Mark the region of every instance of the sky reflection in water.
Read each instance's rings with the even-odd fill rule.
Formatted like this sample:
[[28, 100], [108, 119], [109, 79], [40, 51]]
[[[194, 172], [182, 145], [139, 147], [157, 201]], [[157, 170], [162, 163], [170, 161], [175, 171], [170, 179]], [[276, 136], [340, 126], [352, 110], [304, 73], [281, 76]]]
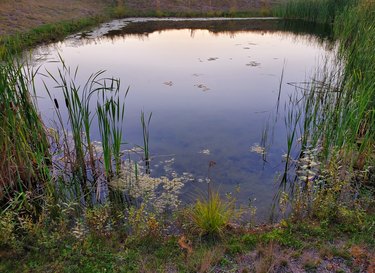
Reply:
[[[222, 192], [233, 192], [238, 184], [241, 190], [236, 196], [245, 204], [249, 198], [257, 198], [255, 204], [261, 214], [268, 210], [277, 187], [275, 182], [277, 173], [283, 169], [282, 156], [286, 151], [286, 134], [283, 121], [284, 113], [280, 113], [280, 123], [276, 124], [273, 144], [268, 153], [268, 162], [264, 164], [260, 155], [250, 151], [250, 147], [261, 141], [261, 135], [267, 121], [275, 112], [281, 73], [284, 67], [283, 91], [281, 98], [281, 105], [295, 89], [286, 83], [291, 82], [302, 82], [309, 78], [328, 51], [326, 44], [308, 35], [295, 35], [288, 32], [266, 31], [211, 32], [206, 29], [166, 29], [143, 34], [123, 34], [119, 36], [103, 37], [96, 39], [68, 39], [64, 42], [40, 48], [35, 51], [35, 57], [47, 53], [45, 60], [41, 62], [41, 71], [48, 69], [52, 74], [56, 74], [58, 64], [49, 62], [58, 59], [59, 53], [67, 65], [74, 68], [79, 65], [79, 81], [83, 84], [91, 74], [99, 70], [106, 70], [105, 75], [121, 79], [121, 84], [124, 92], [129, 85], [130, 91], [126, 100], [125, 139], [128, 144], [126, 148], [130, 148], [135, 144], [142, 144], [140, 117], [141, 110], [153, 113], [150, 129], [150, 145], [154, 164], [159, 165], [159, 161], [174, 158], [173, 169], [180, 175], [185, 172], [193, 173], [196, 181], [188, 184], [184, 190], [188, 197], [194, 196], [197, 188], [205, 189], [205, 184], [197, 181], [206, 177], [209, 160], [215, 160], [216, 166], [210, 171], [215, 186], [220, 188]], [[45, 120], [53, 119], [51, 103], [44, 92], [40, 76], [37, 81], [40, 109]], [[154, 174], [159, 176], [163, 172], [161, 167], [154, 167]], [[57, 90], [54, 94], [58, 101], [63, 101], [61, 92]], [[98, 125], [93, 124], [94, 134], [98, 138]], [[48, 79], [46, 85], [54, 86]]]

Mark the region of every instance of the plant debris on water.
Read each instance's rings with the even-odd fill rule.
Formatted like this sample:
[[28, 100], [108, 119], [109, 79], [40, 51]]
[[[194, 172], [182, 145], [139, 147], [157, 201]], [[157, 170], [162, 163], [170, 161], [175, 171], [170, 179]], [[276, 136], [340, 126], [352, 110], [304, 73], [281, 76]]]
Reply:
[[250, 147], [250, 151], [261, 155], [265, 155], [266, 154], [266, 150], [265, 147], [260, 146], [257, 142], [255, 145], [254, 143], [254, 145]]

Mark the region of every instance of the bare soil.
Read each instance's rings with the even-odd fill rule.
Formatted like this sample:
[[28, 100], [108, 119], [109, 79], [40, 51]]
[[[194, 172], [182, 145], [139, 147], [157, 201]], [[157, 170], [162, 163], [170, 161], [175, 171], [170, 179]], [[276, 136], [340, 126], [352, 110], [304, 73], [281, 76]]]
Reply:
[[183, 13], [190, 12], [200, 13], [219, 12], [230, 12], [254, 10], [267, 10], [275, 4], [284, 0], [0, 0], [0, 35], [6, 35], [29, 30], [38, 26], [45, 24], [103, 14], [107, 8], [113, 5], [121, 6], [134, 13], [140, 12], [142, 14], [152, 11], [179, 12]]
[[273, 5], [284, 0], [124, 0], [117, 0], [118, 4], [124, 3], [125, 7], [134, 10], [160, 10], [164, 11], [185, 12], [200, 12], [207, 13], [205, 12], [226, 11], [243, 11], [264, 9], [268, 9]]
[[44, 24], [79, 18], [96, 15], [102, 13], [109, 4], [110, 0], [31, 0], [0, 0], [0, 35], [9, 34], [13, 34], [17, 32], [29, 30], [36, 27]]

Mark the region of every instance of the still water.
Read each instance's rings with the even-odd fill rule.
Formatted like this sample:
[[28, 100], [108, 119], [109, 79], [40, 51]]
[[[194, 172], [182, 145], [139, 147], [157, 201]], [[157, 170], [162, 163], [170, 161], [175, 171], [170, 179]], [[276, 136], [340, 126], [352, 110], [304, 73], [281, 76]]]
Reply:
[[[249, 199], [258, 207], [258, 213], [265, 215], [277, 190], [277, 177], [284, 168], [282, 157], [286, 152], [286, 131], [284, 123], [285, 110], [283, 105], [296, 90], [289, 82], [307, 82], [318, 67], [324, 63], [324, 58], [331, 53], [331, 44], [328, 33], [321, 29], [309, 29], [298, 24], [293, 28], [278, 20], [257, 20], [253, 19], [219, 20], [127, 19], [106, 24], [92, 31], [77, 34], [61, 42], [37, 48], [32, 53], [41, 74], [46, 70], [55, 75], [61, 64], [54, 62], [61, 56], [67, 66], [78, 69], [77, 82], [82, 85], [92, 73], [105, 69], [106, 76], [120, 79], [123, 92], [129, 87], [126, 103], [124, 130], [125, 150], [143, 144], [140, 112], [152, 113], [150, 128], [150, 150], [152, 158], [152, 175], [190, 175], [193, 179], [184, 186], [183, 193], [184, 199], [188, 200], [200, 189], [205, 189], [209, 162], [213, 161], [217, 164], [209, 171], [215, 188], [223, 192], [234, 192], [237, 199], [246, 205]], [[44, 90], [42, 80], [53, 90], [55, 83], [39, 75], [36, 82], [39, 107], [44, 120], [48, 123], [57, 118], [53, 113], [51, 101]], [[278, 122], [272, 125], [273, 131], [272, 146], [267, 147], [266, 162], [256, 150], [262, 139], [262, 132], [275, 116], [282, 72], [283, 76], [279, 103]], [[51, 95], [59, 101], [64, 101], [60, 90], [56, 89]], [[99, 140], [99, 131], [94, 121], [93, 125], [94, 139]]]

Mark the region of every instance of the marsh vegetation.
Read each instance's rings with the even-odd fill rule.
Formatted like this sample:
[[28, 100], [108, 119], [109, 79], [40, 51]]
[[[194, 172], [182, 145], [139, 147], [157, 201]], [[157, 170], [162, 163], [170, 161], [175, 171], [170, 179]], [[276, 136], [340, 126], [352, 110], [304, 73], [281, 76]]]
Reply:
[[[275, 13], [288, 19], [301, 19], [314, 23], [329, 23], [333, 29], [333, 38], [337, 43], [335, 60], [321, 66], [310, 80], [291, 84], [293, 91], [281, 100], [285, 78], [284, 68], [280, 70], [279, 90], [276, 94], [276, 113], [284, 116], [271, 117], [259, 135], [260, 143], [251, 147], [263, 161], [267, 161], [275, 130], [274, 120], [282, 120], [286, 134], [284, 164], [278, 177], [279, 187], [274, 199], [275, 223], [260, 225], [254, 221], [257, 210], [253, 203], [239, 208], [236, 196], [241, 187], [228, 194], [221, 194], [212, 173], [221, 166], [212, 160], [205, 165], [204, 190], [192, 203], [181, 206], [180, 194], [186, 181], [195, 178], [191, 174], [171, 172], [169, 176], [152, 176], [153, 123], [156, 113], [138, 112], [137, 121], [141, 138], [138, 144], [126, 149], [127, 131], [123, 128], [128, 106], [129, 87], [119, 79], [113, 78], [103, 71], [88, 75], [84, 81], [79, 80], [80, 69], [71, 68], [61, 57], [54, 71], [34, 68], [15, 56], [13, 46], [1, 53], [0, 74], [0, 195], [1, 202], [0, 237], [0, 271], [9, 272], [29, 271], [128, 272], [220, 272], [232, 270], [240, 272], [320, 271], [371, 272], [374, 267], [374, 252], [375, 114], [375, 53], [372, 44], [375, 39], [374, 2], [365, 0], [351, 1], [300, 1], [294, 0], [278, 8]], [[53, 109], [48, 112], [53, 121], [52, 126], [45, 121], [37, 101], [41, 82]], [[212, 152], [203, 147], [200, 155], [207, 156]], [[174, 82], [167, 81], [163, 88], [172, 87]], [[213, 56], [207, 63], [218, 62]], [[52, 88], [59, 90], [58, 97]], [[258, 66], [243, 66], [248, 69]]]

